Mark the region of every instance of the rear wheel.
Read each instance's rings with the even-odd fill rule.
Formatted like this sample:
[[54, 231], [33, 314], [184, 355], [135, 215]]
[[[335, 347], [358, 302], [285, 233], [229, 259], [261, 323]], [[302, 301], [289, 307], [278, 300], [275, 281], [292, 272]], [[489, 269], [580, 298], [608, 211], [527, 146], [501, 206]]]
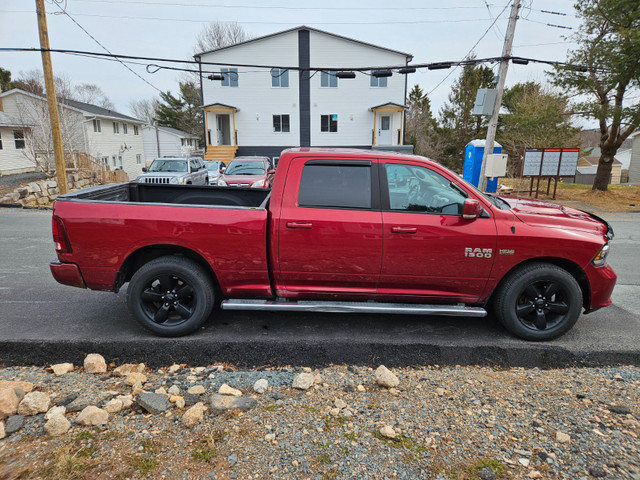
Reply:
[[127, 293], [127, 305], [140, 324], [160, 336], [180, 336], [193, 332], [204, 324], [211, 312], [215, 299], [213, 284], [209, 275], [196, 263], [184, 257], [164, 256], [153, 260], [142, 266], [131, 278]]
[[543, 263], [536, 263], [523, 266], [513, 271], [502, 283], [495, 294], [495, 312], [502, 325], [513, 334], [523, 339], [540, 341], [553, 339], [567, 332], [577, 322], [583, 302], [582, 292], [575, 278], [565, 270], [554, 265]]

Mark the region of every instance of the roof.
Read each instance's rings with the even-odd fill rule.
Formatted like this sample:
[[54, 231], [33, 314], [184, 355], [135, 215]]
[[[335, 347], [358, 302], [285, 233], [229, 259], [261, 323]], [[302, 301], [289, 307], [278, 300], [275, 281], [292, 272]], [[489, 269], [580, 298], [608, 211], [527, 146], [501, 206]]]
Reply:
[[[582, 160], [593, 166], [597, 166], [599, 162], [599, 156], [589, 156], [587, 157], [582, 157], [581, 161]], [[614, 155], [614, 159], [612, 165], [622, 165], [622, 161], [621, 163]]]
[[2, 111], [0, 111], [0, 126], [19, 127], [28, 127], [32, 125], [25, 123], [21, 120], [9, 115]]
[[202, 105], [201, 108], [216, 107], [220, 107], [228, 109], [232, 109], [236, 111], [237, 111], [241, 110], [237, 107], [221, 103], [216, 102], [216, 103], [209, 104], [205, 105]]
[[306, 30], [327, 35], [344, 40], [356, 43], [370, 47], [394, 53], [405, 56], [410, 60], [413, 58], [413, 54], [406, 53], [354, 39], [311, 27], [302, 25], [297, 27], [254, 38], [246, 41], [220, 48], [204, 52], [194, 55], [194, 58], [199, 58], [203, 55], [224, 50], [251, 43], [260, 41], [269, 38], [301, 30]]
[[190, 134], [181, 130], [166, 126], [145, 125], [143, 128], [157, 129], [167, 133], [186, 138], [200, 138], [196, 135]]
[[[58, 103], [71, 108], [80, 112], [94, 116], [100, 116], [140, 123], [144, 123], [143, 121], [96, 105], [69, 99], [59, 99]], [[46, 99], [46, 95], [32, 92], [28, 92], [20, 89], [13, 89], [6, 92], [2, 92], [0, 96], [6, 96], [15, 93], [20, 93], [29, 96], [42, 99]]]
[[386, 103], [371, 107], [370, 108], [371, 111], [385, 107], [396, 107], [399, 109], [406, 109], [410, 108], [406, 105], [400, 104], [393, 102], [388, 102]]
[[[482, 147], [484, 148], [486, 144], [486, 139], [477, 139], [470, 141], [466, 146], [470, 145], [474, 147]], [[503, 147], [498, 142], [494, 141], [494, 149], [497, 147]]]

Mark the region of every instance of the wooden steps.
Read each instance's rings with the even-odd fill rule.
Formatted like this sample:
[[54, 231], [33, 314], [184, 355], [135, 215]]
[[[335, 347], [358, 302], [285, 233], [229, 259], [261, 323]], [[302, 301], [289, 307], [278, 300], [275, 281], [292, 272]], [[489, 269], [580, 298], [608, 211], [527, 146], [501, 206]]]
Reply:
[[218, 160], [223, 161], [226, 165], [234, 158], [238, 148], [238, 146], [208, 146], [205, 156], [205, 161], [213, 161]]

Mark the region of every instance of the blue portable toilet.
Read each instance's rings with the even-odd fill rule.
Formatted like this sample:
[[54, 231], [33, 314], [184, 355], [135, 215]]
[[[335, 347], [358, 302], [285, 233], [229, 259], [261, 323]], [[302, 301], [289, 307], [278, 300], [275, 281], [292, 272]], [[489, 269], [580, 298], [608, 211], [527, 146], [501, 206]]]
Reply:
[[[478, 187], [481, 167], [486, 141], [485, 139], [477, 139], [467, 143], [465, 150], [465, 156], [463, 170], [463, 179], [477, 187]], [[497, 192], [497, 178], [487, 180], [486, 192]], [[501, 145], [494, 141], [494, 145], [493, 154], [501, 153]]]

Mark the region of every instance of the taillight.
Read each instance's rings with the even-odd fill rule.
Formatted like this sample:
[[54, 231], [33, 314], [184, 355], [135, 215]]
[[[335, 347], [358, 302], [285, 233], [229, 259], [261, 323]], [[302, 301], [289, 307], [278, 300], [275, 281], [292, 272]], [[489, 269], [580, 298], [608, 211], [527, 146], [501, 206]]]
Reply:
[[56, 252], [61, 253], [72, 253], [71, 246], [62, 220], [58, 217], [54, 216], [52, 219], [52, 231], [55, 248]]

